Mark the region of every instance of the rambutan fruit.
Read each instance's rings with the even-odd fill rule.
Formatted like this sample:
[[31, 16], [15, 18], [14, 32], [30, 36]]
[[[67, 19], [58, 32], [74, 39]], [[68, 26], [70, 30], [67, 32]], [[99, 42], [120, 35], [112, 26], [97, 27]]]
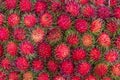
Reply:
[[11, 55], [12, 56], [16, 56], [18, 48], [16, 43], [11, 41], [12, 42], [8, 42], [7, 46], [6, 50], [7, 48], [7, 53]]
[[112, 73], [113, 74], [116, 76], [120, 76], [120, 63], [117, 63], [113, 65], [111, 70], [113, 71], [111, 71]]
[[8, 28], [2, 27], [0, 27], [0, 41], [5, 41], [9, 39], [9, 32]]
[[86, 75], [87, 75], [91, 68], [91, 65], [87, 62], [83, 62], [78, 65], [78, 69], [77, 70], [79, 74], [83, 76]]
[[72, 76], [71, 80], [81, 80], [79, 76]]
[[83, 5], [87, 4], [89, 1], [90, 0], [78, 0], [79, 3]]
[[88, 24], [86, 20], [82, 19], [77, 19], [75, 22], [75, 26], [76, 30], [80, 33], [83, 33], [87, 31], [88, 29]]
[[24, 71], [28, 69], [29, 67], [29, 63], [27, 59], [23, 57], [19, 57], [17, 58], [16, 59], [16, 63], [15, 61], [16, 65], [16, 66], [19, 70]]
[[1, 71], [0, 72], [0, 80], [6, 80], [6, 78], [7, 78], [5, 73]]
[[117, 7], [115, 8], [113, 14], [114, 12], [114, 17], [120, 19], [120, 13], [119, 15], [120, 11], [120, 7]]
[[97, 80], [95, 76], [91, 75], [90, 75], [86, 77], [85, 80]]
[[37, 21], [35, 16], [31, 14], [27, 15], [24, 17], [24, 23], [26, 27], [31, 28], [31, 27], [35, 26], [35, 25]]
[[14, 72], [10, 72], [8, 78], [10, 80], [18, 80], [19, 78], [19, 77], [18, 73], [13, 71]]
[[9, 69], [11, 68], [11, 63], [9, 59], [5, 58], [1, 60], [1, 67], [8, 70]]
[[0, 25], [2, 25], [4, 21], [4, 16], [1, 12], [0, 14]]
[[20, 21], [20, 17], [17, 15], [19, 14], [13, 13], [9, 15], [7, 20], [9, 25], [12, 27], [14, 27], [18, 25]]
[[17, 4], [17, 0], [5, 0], [5, 5], [7, 9], [14, 9], [15, 8]]
[[62, 44], [58, 44], [55, 48], [55, 57], [58, 59], [62, 60], [69, 56], [70, 52], [70, 48], [64, 43], [60, 43]]
[[74, 70], [74, 67], [72, 62], [70, 61], [63, 61], [61, 64], [61, 71], [65, 74], [72, 74]]
[[98, 42], [101, 46], [105, 47], [109, 47], [111, 44], [111, 40], [108, 34], [104, 33], [101, 33], [98, 38]]
[[53, 80], [65, 80], [65, 79], [62, 75], [58, 75], [54, 77]]
[[29, 72], [25, 72], [23, 75], [23, 80], [33, 80], [33, 76], [32, 72], [28, 71]]
[[58, 69], [58, 66], [56, 62], [52, 60], [49, 60], [47, 64], [47, 69], [48, 67], [49, 71], [54, 72]]
[[85, 59], [86, 55], [86, 51], [83, 49], [81, 48], [77, 48], [73, 50], [72, 55], [73, 60], [76, 60], [77, 61]]
[[109, 77], [105, 77], [101, 80], [113, 80]]
[[34, 51], [34, 47], [30, 41], [23, 41], [20, 45], [20, 49], [22, 53], [22, 54], [27, 55], [29, 55], [33, 53]]
[[32, 64], [32, 68], [36, 71], [38, 71], [42, 70], [44, 66], [43, 67], [43, 62], [41, 61], [42, 60], [37, 59], [33, 60]]
[[62, 7], [60, 2], [56, 1], [55, 2], [53, 1], [50, 7], [51, 7], [51, 9], [53, 12], [57, 12], [61, 11]]
[[53, 22], [53, 16], [49, 13], [47, 12], [45, 13], [41, 16], [39, 22], [40, 20], [40, 24], [43, 26], [41, 27], [46, 27], [46, 28], [51, 26]]
[[57, 23], [59, 27], [63, 30], [68, 30], [71, 26], [71, 20], [69, 16], [65, 14], [63, 14], [59, 16], [58, 19]]
[[31, 1], [29, 0], [20, 0], [20, 5], [19, 3], [20, 10], [24, 12], [28, 12], [31, 11], [32, 5]]
[[94, 69], [95, 74], [97, 74], [99, 76], [105, 76], [103, 75], [107, 74], [108, 70], [108, 68], [106, 64], [102, 63], [99, 63], [101, 64], [96, 65]]
[[42, 73], [40, 73], [37, 78], [37, 80], [51, 80], [49, 78], [49, 74], [44, 72]]
[[41, 56], [43, 58], [47, 58], [51, 56], [51, 52], [52, 50], [51, 45], [45, 42], [43, 42], [39, 44], [38, 48], [38, 52], [39, 56]]

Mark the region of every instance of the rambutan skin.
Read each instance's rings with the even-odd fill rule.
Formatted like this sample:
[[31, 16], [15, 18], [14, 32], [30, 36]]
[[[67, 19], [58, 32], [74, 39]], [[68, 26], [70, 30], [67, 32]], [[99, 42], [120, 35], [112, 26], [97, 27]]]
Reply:
[[9, 74], [9, 78], [8, 76], [9, 80], [18, 80], [19, 78], [19, 77], [18, 73], [13, 71], [14, 72], [10, 72]]
[[38, 76], [37, 80], [49, 80], [49, 76], [48, 73], [42, 72], [44, 73], [40, 73]]
[[113, 71], [111, 71], [113, 75], [120, 76], [120, 63], [117, 63], [113, 65], [111, 69]]
[[0, 14], [0, 25], [2, 25], [4, 21], [4, 16], [1, 12]]
[[11, 63], [9, 59], [5, 58], [1, 60], [1, 67], [8, 70], [11, 68]]
[[17, 4], [17, 0], [5, 0], [5, 5], [7, 9], [14, 9], [15, 8]]
[[41, 60], [37, 59], [35, 59], [34, 61], [33, 59], [32, 66], [35, 71], [39, 71], [43, 69], [44, 65], [43, 67], [43, 62]]
[[49, 71], [54, 72], [58, 69], [58, 64], [53, 60], [49, 60], [47, 64], [47, 69], [48, 67]]
[[8, 40], [10, 35], [9, 36], [9, 32], [8, 28], [2, 27], [0, 27], [0, 41], [4, 41]]

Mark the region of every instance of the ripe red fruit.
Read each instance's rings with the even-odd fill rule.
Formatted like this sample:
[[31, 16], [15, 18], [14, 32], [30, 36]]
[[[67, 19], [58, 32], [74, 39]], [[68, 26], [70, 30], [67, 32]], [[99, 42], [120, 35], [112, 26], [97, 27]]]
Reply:
[[90, 26], [90, 30], [94, 33], [96, 33], [100, 32], [100, 31], [102, 27], [102, 20], [101, 19], [97, 19], [93, 21]]
[[42, 42], [45, 35], [44, 29], [43, 31], [41, 28], [37, 28], [33, 30], [31, 36], [32, 40], [37, 43], [40, 42]]
[[10, 41], [7, 45], [7, 53], [11, 55], [11, 56], [15, 56], [17, 53], [18, 47], [17, 49], [17, 44], [16, 43], [11, 41], [11, 43]]
[[119, 3], [118, 0], [110, 0], [110, 6], [113, 7], [114, 7]]
[[51, 9], [53, 12], [57, 12], [61, 11], [62, 7], [60, 2], [54, 1], [56, 2], [53, 1], [51, 5]]
[[31, 14], [27, 15], [24, 17], [24, 23], [26, 27], [31, 28], [31, 27], [35, 26], [35, 25], [37, 21], [35, 16]]
[[62, 35], [62, 33], [60, 29], [58, 28], [54, 28], [50, 30], [49, 30], [47, 34], [47, 40], [51, 43], [57, 42], [61, 39]]
[[120, 49], [120, 36], [118, 36], [115, 42], [116, 47], [119, 49]]
[[87, 4], [89, 0], [78, 0], [79, 3], [83, 5]]
[[29, 64], [27, 59], [23, 57], [19, 57], [17, 58], [15, 64], [16, 62], [16, 67], [20, 70], [24, 71], [28, 69], [29, 68]]
[[27, 55], [29, 55], [33, 53], [34, 51], [34, 47], [31, 42], [27, 41], [23, 41], [25, 42], [22, 42], [20, 46], [20, 51], [21, 49], [22, 54]]
[[6, 80], [6, 74], [4, 72], [0, 71], [0, 80]]
[[101, 80], [113, 80], [109, 77], [105, 77]]
[[44, 65], [43, 67], [43, 62], [41, 60], [37, 59], [35, 59], [34, 61], [33, 59], [32, 66], [35, 71], [39, 71], [43, 69]]
[[83, 62], [79, 64], [78, 67], [78, 73], [82, 75], [82, 76], [87, 75], [90, 70], [91, 66], [88, 62]]
[[18, 74], [17, 72], [10, 72], [8, 78], [10, 80], [18, 80], [19, 79]]
[[19, 6], [21, 11], [26, 12], [27, 12], [31, 11], [32, 5], [31, 1], [29, 0], [21, 0]]
[[87, 47], [92, 46], [93, 42], [93, 37], [89, 34], [84, 34], [82, 38], [82, 44]]
[[16, 30], [15, 28], [13, 34], [15, 39], [20, 40], [20, 41], [25, 39], [26, 35], [25, 37], [26, 33], [24, 30], [25, 29], [20, 28], [16, 28]]
[[94, 8], [90, 5], [85, 5], [82, 10], [82, 13], [84, 17], [94, 17], [95, 12]]
[[82, 33], [86, 32], [88, 28], [88, 24], [86, 20], [80, 19], [79, 19], [75, 21], [75, 27], [78, 32]]
[[93, 1], [96, 6], [103, 6], [104, 5], [106, 0], [95, 0]]
[[109, 47], [111, 45], [111, 41], [109, 35], [105, 33], [101, 33], [98, 38], [98, 42], [101, 46], [105, 47]]
[[72, 55], [73, 60], [77, 60], [77, 61], [85, 59], [86, 55], [86, 51], [80, 48], [77, 48], [73, 50]]
[[65, 74], [72, 74], [74, 69], [73, 63], [70, 61], [63, 61], [61, 65], [61, 71]]
[[116, 64], [112, 66], [112, 74], [117, 75], [115, 76], [120, 76], [120, 63], [116, 63]]
[[99, 76], [103, 76], [107, 73], [108, 69], [107, 65], [103, 63], [101, 63], [97, 65], [96, 66], [94, 70], [95, 74], [97, 74]]
[[62, 76], [60, 75], [56, 75], [58, 76], [55, 76], [53, 80], [64, 80], [66, 79]]
[[87, 76], [88, 77], [84, 80], [97, 80], [95, 76], [91, 75]]
[[50, 60], [49, 62], [48, 60], [47, 66], [49, 70], [49, 71], [54, 72], [57, 70], [58, 66], [56, 62], [52, 60]]
[[92, 48], [90, 52], [90, 58], [96, 61], [100, 59], [101, 52], [100, 51], [98, 48]]
[[105, 56], [105, 60], [109, 62], [113, 62], [117, 60], [118, 56], [118, 52], [115, 50], [109, 50]]
[[116, 23], [117, 22], [112, 21], [110, 22], [108, 22], [106, 26], [108, 31], [112, 32], [110, 33], [115, 33], [117, 31], [118, 27]]
[[7, 9], [14, 9], [15, 8], [17, 4], [17, 0], [5, 0], [5, 5]]
[[108, 7], [102, 7], [104, 6], [98, 8], [98, 17], [103, 18], [101, 19], [109, 18], [111, 13]]
[[53, 22], [53, 18], [51, 14], [47, 12], [48, 13], [44, 13], [40, 18], [40, 24], [44, 27], [50, 27], [51, 26]]
[[73, 80], [81, 80], [79, 76], [74, 76], [70, 79]]
[[77, 16], [79, 14], [80, 10], [79, 11], [80, 7], [79, 9], [79, 4], [74, 1], [71, 1], [67, 3], [66, 6], [66, 12], [70, 13], [72, 16]]
[[70, 28], [71, 26], [71, 20], [69, 16], [65, 14], [63, 14], [59, 16], [58, 19], [57, 23], [59, 27], [63, 30], [66, 30]]
[[119, 15], [120, 11], [120, 7], [117, 7], [115, 8], [113, 14], [114, 12], [114, 17], [118, 18], [119, 20], [120, 18], [120, 13]]
[[69, 43], [71, 45], [77, 45], [79, 43], [79, 39], [77, 35], [75, 34], [71, 34], [67, 36], [67, 41], [66, 39], [67, 43]]
[[1, 12], [0, 14], [0, 25], [2, 25], [4, 21], [4, 16]]
[[61, 60], [62, 60], [67, 57], [68, 57], [70, 53], [70, 48], [64, 43], [60, 43], [62, 44], [57, 45], [55, 49], [55, 54], [56, 58], [60, 59]]
[[3, 50], [4, 52], [3, 48], [2, 44], [1, 46], [0, 44], [0, 58], [3, 54]]
[[45, 12], [47, 8], [47, 4], [45, 2], [39, 1], [41, 2], [36, 2], [35, 6], [35, 10], [37, 13], [41, 13]]
[[37, 80], [49, 80], [49, 76], [48, 73], [42, 72], [44, 73], [40, 73], [38, 76]]
[[0, 41], [5, 41], [9, 39], [9, 30], [8, 29], [4, 27], [0, 27]]
[[38, 52], [39, 56], [44, 57], [42, 58], [47, 58], [51, 56], [51, 50], [52, 52], [51, 45], [45, 42], [43, 42], [39, 44], [38, 48]]
[[9, 59], [5, 58], [1, 60], [1, 67], [8, 70], [9, 69], [11, 68], [11, 64]]
[[17, 15], [19, 14], [13, 13], [9, 15], [7, 21], [8, 19], [8, 24], [12, 27], [14, 27], [18, 25], [20, 21], [20, 17]]

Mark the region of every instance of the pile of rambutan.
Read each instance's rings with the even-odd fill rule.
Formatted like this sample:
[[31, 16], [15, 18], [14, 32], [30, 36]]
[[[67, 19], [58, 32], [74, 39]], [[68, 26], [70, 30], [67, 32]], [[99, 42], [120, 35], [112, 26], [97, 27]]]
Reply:
[[0, 0], [0, 80], [120, 80], [120, 22], [120, 0]]

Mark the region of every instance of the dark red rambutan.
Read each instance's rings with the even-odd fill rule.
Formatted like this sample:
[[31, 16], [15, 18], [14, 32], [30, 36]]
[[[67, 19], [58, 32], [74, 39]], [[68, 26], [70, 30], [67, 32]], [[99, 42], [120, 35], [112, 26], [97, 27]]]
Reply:
[[47, 69], [48, 67], [49, 71], [54, 72], [57, 70], [58, 66], [56, 62], [52, 60], [49, 60], [47, 64]]
[[37, 80], [51, 80], [49, 78], [49, 74], [44, 72], [42, 73], [40, 73], [37, 78]]
[[32, 64], [32, 68], [36, 71], [38, 71], [42, 70], [44, 66], [43, 67], [43, 62], [41, 61], [42, 60], [37, 59], [33, 60]]
[[17, 4], [17, 0], [5, 0], [5, 5], [7, 9], [14, 9], [15, 8]]
[[0, 41], [5, 41], [9, 39], [9, 32], [8, 28], [2, 27], [0, 27]]

